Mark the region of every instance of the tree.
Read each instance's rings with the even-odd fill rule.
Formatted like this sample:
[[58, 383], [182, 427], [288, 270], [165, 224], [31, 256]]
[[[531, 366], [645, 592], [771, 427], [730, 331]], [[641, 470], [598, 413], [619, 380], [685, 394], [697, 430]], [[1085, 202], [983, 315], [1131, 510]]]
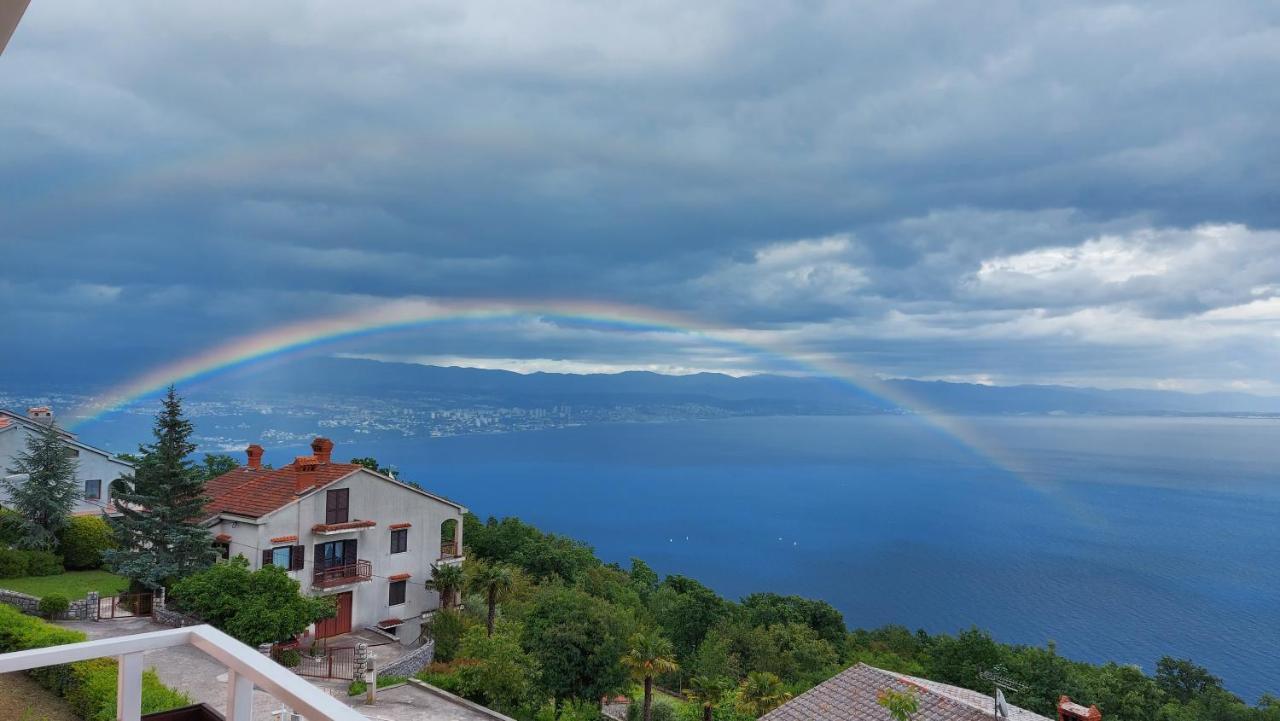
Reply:
[[919, 698], [911, 689], [900, 691], [890, 688], [884, 688], [877, 695], [877, 703], [886, 709], [894, 721], [910, 721], [919, 709]]
[[349, 463], [360, 465], [371, 471], [385, 475], [390, 475], [391, 469], [380, 465], [377, 459], [373, 457], [359, 457], [350, 459]]
[[1184, 704], [1211, 692], [1223, 690], [1221, 679], [1213, 675], [1205, 668], [1197, 665], [1186, 659], [1176, 659], [1165, 655], [1157, 662], [1155, 678], [1157, 685], [1170, 697]]
[[461, 656], [474, 662], [462, 665], [458, 672], [461, 689], [464, 695], [495, 709], [513, 711], [532, 698], [538, 673], [537, 661], [522, 648], [520, 641], [521, 627], [505, 620], [494, 633], [486, 633], [477, 625], [467, 630], [461, 644]]
[[240, 466], [235, 458], [226, 454], [210, 454], [206, 453], [202, 464], [201, 473], [203, 479], [207, 481], [225, 474], [234, 470]]
[[739, 711], [754, 718], [760, 717], [789, 700], [791, 696], [783, 687], [781, 680], [778, 676], [769, 672], [751, 671], [739, 686]]
[[487, 613], [486, 626], [488, 635], [492, 637], [495, 623], [497, 604], [499, 597], [511, 588], [513, 583], [513, 577], [510, 569], [503, 564], [480, 562], [476, 565], [468, 584], [470, 590], [485, 594], [487, 605]]
[[439, 593], [442, 608], [447, 609], [453, 607], [457, 592], [463, 588], [465, 580], [464, 572], [461, 566], [457, 564], [440, 564], [432, 566], [430, 578], [426, 580], [424, 585], [427, 590], [433, 590]]
[[654, 676], [674, 672], [678, 667], [671, 642], [655, 631], [646, 629], [632, 635], [627, 652], [622, 658], [622, 662], [635, 679], [642, 680], [644, 688], [643, 705], [643, 721], [651, 721], [652, 687]]
[[206, 500], [202, 473], [187, 459], [196, 449], [190, 438], [194, 429], [182, 413], [181, 400], [171, 385], [154, 422], [154, 443], [140, 446], [140, 457], [132, 476], [121, 479], [117, 486], [115, 502], [119, 515], [110, 519], [119, 548], [105, 552], [104, 559], [115, 571], [150, 589], [156, 589], [173, 579], [181, 578], [211, 565], [217, 557], [209, 530], [199, 525]]
[[688, 693], [690, 699], [701, 706], [703, 721], [712, 721], [714, 709], [724, 702], [733, 686], [732, 681], [726, 677], [710, 676], [695, 676], [690, 679]]
[[301, 595], [299, 583], [278, 566], [266, 566], [256, 571], [250, 571], [247, 560], [240, 556], [185, 577], [173, 586], [174, 602], [183, 610], [194, 615], [250, 645], [285, 641], [301, 633], [318, 620], [333, 616], [336, 610], [331, 599]]
[[8, 469], [9, 474], [28, 474], [25, 481], [12, 481], [7, 478], [0, 479], [13, 507], [23, 518], [23, 533], [18, 545], [30, 549], [49, 550], [55, 548], [58, 533], [65, 527], [76, 502], [81, 496], [76, 480], [78, 460], [69, 454], [59, 430], [53, 423], [49, 423], [38, 432], [27, 437], [26, 450], [14, 457], [14, 466]]
[[842, 643], [847, 632], [842, 614], [828, 603], [795, 595], [784, 596], [774, 593], [754, 593], [742, 599], [742, 606], [754, 626], [766, 626], [790, 623], [803, 624], [813, 629], [819, 637], [834, 645]]
[[710, 629], [729, 614], [729, 604], [711, 589], [691, 578], [674, 575], [666, 578], [651, 598], [650, 606], [665, 634], [673, 642], [678, 659], [682, 662], [687, 662]]
[[537, 659], [541, 668], [540, 684], [546, 696], [550, 696], [558, 705], [567, 698], [595, 702], [605, 695], [616, 692], [624, 686], [626, 677], [620, 660], [624, 650], [628, 622], [621, 612], [610, 604], [577, 589], [553, 586], [539, 594], [525, 617], [524, 648]]

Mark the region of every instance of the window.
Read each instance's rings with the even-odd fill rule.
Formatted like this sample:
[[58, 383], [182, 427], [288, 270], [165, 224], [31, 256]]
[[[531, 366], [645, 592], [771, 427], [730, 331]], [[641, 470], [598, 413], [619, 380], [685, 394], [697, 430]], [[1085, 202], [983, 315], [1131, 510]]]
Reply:
[[391, 544], [390, 553], [395, 554], [407, 551], [407, 539], [408, 529], [398, 529], [391, 532]]
[[224, 560], [229, 560], [230, 552], [230, 542], [221, 542], [215, 541], [213, 545], [220, 559]]
[[96, 500], [101, 498], [101, 479], [88, 479], [84, 481], [84, 491], [83, 495], [86, 500]]
[[407, 581], [406, 580], [394, 581], [389, 583], [389, 595], [388, 604], [391, 606], [399, 605], [405, 603], [406, 597]]
[[303, 546], [281, 546], [263, 550], [262, 563], [264, 567], [270, 565], [279, 567], [288, 571], [299, 570], [303, 568], [305, 555]]
[[325, 569], [356, 565], [357, 561], [357, 542], [353, 539], [317, 544], [315, 548], [316, 568]]
[[349, 489], [336, 489], [327, 492], [326, 501], [326, 524], [346, 523], [349, 519]]

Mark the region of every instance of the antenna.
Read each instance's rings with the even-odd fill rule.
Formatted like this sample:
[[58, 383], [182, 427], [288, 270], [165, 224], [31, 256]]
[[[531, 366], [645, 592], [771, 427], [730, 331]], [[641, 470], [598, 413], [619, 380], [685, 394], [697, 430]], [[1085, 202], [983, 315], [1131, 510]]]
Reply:
[[1025, 685], [1011, 678], [1004, 666], [997, 666], [990, 670], [979, 672], [979, 678], [992, 682], [995, 687], [993, 695], [993, 717], [1009, 719], [1009, 709], [1004, 697], [1003, 690], [1015, 691], [1024, 693], [1028, 690]]

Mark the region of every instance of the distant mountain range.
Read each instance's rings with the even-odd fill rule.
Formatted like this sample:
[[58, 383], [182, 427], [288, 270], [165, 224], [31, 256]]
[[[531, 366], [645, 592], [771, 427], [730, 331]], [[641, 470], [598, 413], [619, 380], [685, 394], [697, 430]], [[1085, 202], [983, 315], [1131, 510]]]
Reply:
[[[699, 403], [725, 407], [739, 412], [850, 413], [902, 412], [893, 402], [875, 396], [847, 382], [826, 378], [761, 375], [737, 377], [713, 373], [670, 375], [637, 371], [609, 374], [516, 373], [507, 371], [340, 358], [309, 358], [220, 381], [217, 387], [261, 392], [396, 397], [403, 394], [482, 397], [489, 401], [514, 405], [676, 403]], [[934, 381], [895, 380], [886, 382], [896, 393], [914, 399], [912, 406], [956, 414], [1047, 414], [1051, 413], [1140, 415], [1155, 414], [1280, 414], [1280, 398], [1238, 393], [1193, 393], [1131, 389], [1117, 390], [1045, 385], [994, 386]]]

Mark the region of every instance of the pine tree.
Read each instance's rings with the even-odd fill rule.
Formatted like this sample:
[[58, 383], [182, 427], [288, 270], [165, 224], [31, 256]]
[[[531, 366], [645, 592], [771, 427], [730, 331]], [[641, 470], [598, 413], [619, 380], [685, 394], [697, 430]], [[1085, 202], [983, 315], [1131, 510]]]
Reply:
[[155, 420], [154, 443], [140, 446], [140, 458], [132, 475], [118, 482], [113, 499], [120, 516], [110, 519], [120, 548], [104, 553], [108, 566], [142, 586], [153, 589], [212, 565], [216, 557], [210, 533], [198, 524], [207, 500], [204, 494], [204, 478], [200, 469], [187, 458], [196, 450], [191, 440], [193, 425], [183, 416], [180, 399], [171, 385]]
[[16, 456], [14, 466], [7, 471], [11, 474], [26, 474], [30, 477], [24, 481], [11, 481], [7, 478], [0, 479], [13, 507], [23, 518], [23, 536], [18, 543], [27, 548], [50, 550], [55, 546], [58, 532], [66, 526], [70, 514], [81, 494], [76, 479], [78, 460], [70, 454], [57, 427], [50, 422], [39, 434], [28, 436], [26, 450]]

